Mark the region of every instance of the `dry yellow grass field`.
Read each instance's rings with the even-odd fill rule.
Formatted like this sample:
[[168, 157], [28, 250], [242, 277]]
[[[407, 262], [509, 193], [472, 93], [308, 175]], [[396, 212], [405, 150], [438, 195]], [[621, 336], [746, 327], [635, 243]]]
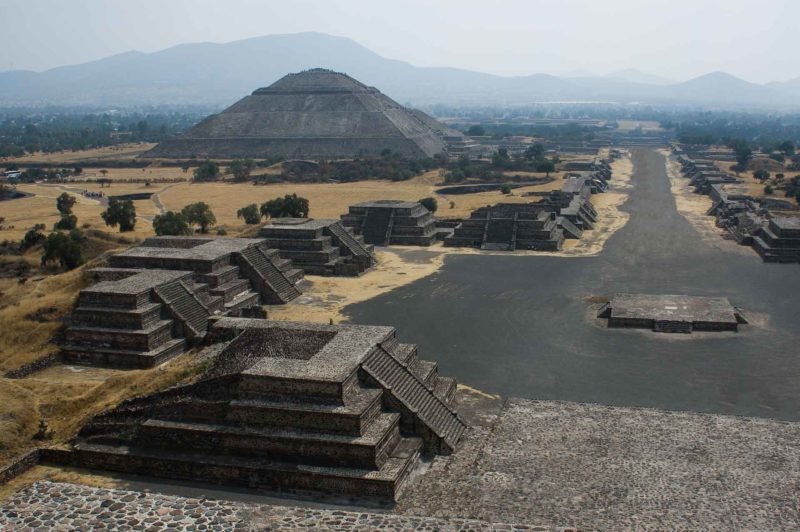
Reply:
[[[83, 196], [77, 192], [84, 189], [94, 192], [102, 191], [105, 195], [116, 195], [140, 192], [152, 192], [157, 193], [171, 185], [167, 184], [155, 184], [148, 188], [141, 184], [121, 184], [103, 188], [98, 185], [88, 184], [34, 184], [30, 185], [19, 185], [18, 190], [34, 194], [30, 197], [0, 202], [0, 216], [5, 217], [4, 229], [0, 230], [0, 241], [8, 239], [13, 240], [20, 240], [26, 231], [38, 223], [44, 223], [49, 231], [60, 217], [56, 207], [56, 198], [65, 191], [71, 194], [77, 199], [73, 212], [78, 219], [79, 227], [87, 223], [93, 227], [113, 233], [118, 232], [118, 228], [107, 227], [99, 214], [105, 209], [98, 199]], [[138, 218], [135, 230], [125, 234], [132, 238], [142, 238], [153, 234], [152, 227], [149, 221], [143, 218]], [[134, 204], [139, 216], [158, 215], [158, 210], [152, 200], [135, 200]]]
[[48, 153], [37, 152], [18, 157], [0, 158], [0, 163], [23, 163], [30, 164], [43, 163], [68, 164], [80, 161], [93, 160], [117, 160], [132, 159], [154, 147], [156, 143], [128, 143], [107, 147], [75, 151], [64, 151]]

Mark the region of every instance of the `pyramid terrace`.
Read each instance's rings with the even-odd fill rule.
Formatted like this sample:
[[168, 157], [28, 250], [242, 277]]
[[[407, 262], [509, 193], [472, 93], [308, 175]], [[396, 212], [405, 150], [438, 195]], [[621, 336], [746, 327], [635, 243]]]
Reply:
[[198, 381], [124, 402], [114, 409], [97, 416], [82, 429], [72, 449], [50, 457], [63, 464], [105, 470], [284, 491], [312, 491], [363, 496], [394, 500], [423, 454], [451, 454], [467, 427], [452, 407], [456, 381], [438, 375], [436, 363], [418, 359], [415, 345], [398, 343], [393, 327], [333, 325], [222, 317], [210, 327], [208, 340], [215, 343], [210, 366]]
[[382, 246], [387, 245], [406, 245], [429, 246], [433, 243], [436, 237], [436, 219], [420, 202], [413, 202], [397, 200], [377, 200], [357, 204], [349, 207], [349, 212], [341, 216], [342, 225], [351, 229], [357, 235], [361, 236], [367, 244]]
[[281, 259], [277, 250], [267, 248], [264, 239], [184, 237], [154, 237], [146, 240], [144, 244], [108, 258], [110, 267], [93, 269], [91, 273], [99, 282], [81, 291], [66, 334], [63, 356], [67, 362], [118, 367], [152, 367], [182, 352], [205, 337], [210, 318], [234, 314], [260, 313], [260, 303], [284, 304], [301, 294], [296, 284], [304, 277], [302, 271], [293, 267], [290, 260]]
[[259, 233], [269, 247], [279, 250], [281, 257], [292, 260], [293, 264], [303, 269], [306, 274], [321, 275], [358, 276], [377, 264], [372, 245], [364, 243], [363, 237], [354, 235], [352, 229], [343, 226], [339, 220], [298, 218], [279, 218], [264, 226]]

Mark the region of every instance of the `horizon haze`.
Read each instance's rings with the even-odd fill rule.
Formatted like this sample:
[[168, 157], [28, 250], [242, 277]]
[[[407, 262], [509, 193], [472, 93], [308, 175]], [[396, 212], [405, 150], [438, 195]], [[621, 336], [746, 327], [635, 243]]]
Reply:
[[68, 4], [51, 0], [10, 0], [1, 9], [8, 24], [0, 36], [0, 47], [4, 48], [0, 71], [43, 71], [60, 66], [80, 64], [131, 51], [150, 53], [189, 43], [226, 43], [268, 35], [317, 32], [348, 38], [386, 58], [407, 62], [418, 67], [452, 67], [501, 76], [523, 76], [541, 73], [570, 78], [582, 74], [649, 83], [657, 80], [682, 82], [719, 70], [753, 83], [782, 82], [800, 77], [800, 69], [794, 60], [794, 21], [800, 19], [800, 3], [783, 0], [731, 0], [722, 8], [684, 0], [635, 2], [620, 0], [599, 3], [582, 0], [531, 2], [513, 1], [490, 7], [473, 1], [424, 3], [419, 0], [409, 0], [393, 8], [361, 0], [307, 1], [284, 3], [237, 0], [221, 3], [206, 0], [161, 2], [154, 0], [106, 2], [95, 0]]

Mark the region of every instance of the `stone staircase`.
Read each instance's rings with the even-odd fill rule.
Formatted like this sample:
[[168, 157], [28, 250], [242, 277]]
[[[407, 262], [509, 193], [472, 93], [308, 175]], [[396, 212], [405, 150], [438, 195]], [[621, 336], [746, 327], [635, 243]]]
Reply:
[[[437, 383], [436, 366], [418, 362], [415, 350], [405, 360], [401, 359], [407, 347], [394, 356], [392, 347], [383, 345], [369, 354], [362, 362], [361, 367], [367, 375], [388, 392], [397, 408], [407, 416], [407, 425], [412, 426], [421, 423], [426, 428], [422, 432], [426, 450], [450, 455], [467, 426], [450, 407], [446, 401], [448, 397], [452, 398], [454, 383]], [[443, 397], [437, 396], [435, 392], [437, 385]]]
[[251, 246], [242, 251], [238, 255], [243, 272], [257, 287], [263, 299], [267, 302], [273, 304], [285, 304], [302, 294], [287, 276], [287, 272], [281, 271], [279, 254], [273, 250], [267, 252], [258, 246]]
[[183, 336], [193, 340], [202, 339], [206, 333], [209, 318], [212, 314], [209, 310], [182, 281], [179, 280], [168, 284], [154, 288], [154, 294], [174, 320], [178, 322], [182, 328]]
[[487, 249], [508, 251], [513, 250], [510, 243], [514, 238], [516, 222], [516, 218], [489, 218], [487, 221], [487, 226], [484, 241], [481, 246], [481, 249]]
[[382, 246], [388, 244], [387, 237], [391, 228], [390, 225], [392, 217], [392, 209], [367, 208], [361, 227], [361, 234], [365, 242], [370, 244]]
[[686, 321], [664, 320], [654, 320], [653, 331], [657, 332], [672, 333], [683, 333], [688, 334], [692, 332], [692, 323]]
[[373, 261], [372, 246], [366, 245], [363, 241], [363, 237], [356, 238], [347, 228], [338, 223], [329, 225], [328, 229], [332, 236], [338, 240], [340, 247], [345, 247], [353, 256], [367, 260]]

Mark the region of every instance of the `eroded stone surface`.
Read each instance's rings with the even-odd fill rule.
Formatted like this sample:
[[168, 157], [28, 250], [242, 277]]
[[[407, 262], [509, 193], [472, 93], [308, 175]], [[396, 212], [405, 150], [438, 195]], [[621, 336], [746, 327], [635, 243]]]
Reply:
[[789, 530], [800, 528], [800, 513], [797, 502], [800, 490], [800, 424], [762, 419], [603, 406], [577, 403], [511, 400], [493, 426], [473, 428], [464, 442], [462, 450], [449, 460], [436, 459], [425, 477], [414, 483], [402, 498], [396, 511], [425, 515], [470, 517], [488, 521], [531, 522], [598, 530], [641, 529]]

